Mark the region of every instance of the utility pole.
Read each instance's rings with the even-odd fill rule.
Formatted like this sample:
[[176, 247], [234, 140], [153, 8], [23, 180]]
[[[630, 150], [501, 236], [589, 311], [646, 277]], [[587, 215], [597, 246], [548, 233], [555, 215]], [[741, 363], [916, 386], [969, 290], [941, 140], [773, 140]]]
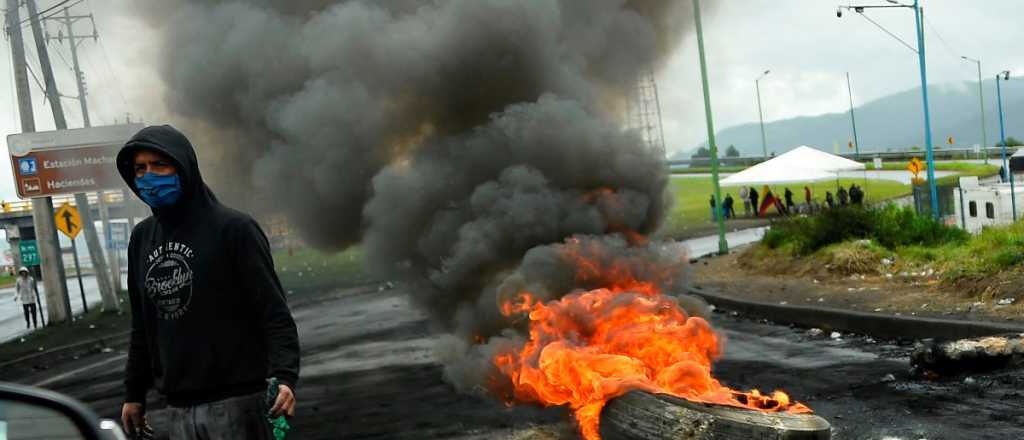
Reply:
[[934, 172], [935, 168], [930, 116], [928, 93], [924, 28], [923, 15], [923, 9], [919, 4], [919, 0], [914, 0], [913, 6], [915, 14], [915, 19], [917, 26], [917, 36], [918, 42], [917, 47], [922, 93], [926, 147], [927, 173], [929, 185], [930, 197], [932, 214], [935, 219], [940, 219], [939, 205], [937, 189]]
[[[82, 214], [87, 244], [93, 264], [103, 301], [103, 309], [107, 311], [118, 311], [120, 306], [117, 296], [117, 291], [120, 286], [120, 273], [116, 249], [107, 251], [113, 254], [112, 265], [113, 271], [108, 271], [103, 253], [104, 248], [99, 241], [89, 210], [88, 198], [83, 192], [75, 195], [77, 205], [82, 208]], [[51, 17], [50, 19], [60, 22], [66, 30], [60, 30], [56, 39], [61, 44], [66, 39], [69, 44], [73, 67], [78, 93], [77, 99], [80, 106], [84, 127], [91, 127], [87, 101], [87, 96], [84, 75], [81, 70], [77, 51], [79, 42], [86, 39], [99, 39], [93, 22], [93, 31], [91, 35], [76, 35], [74, 31], [74, 24], [79, 20], [86, 19], [93, 20], [92, 15], [80, 15], [72, 16], [68, 7], [63, 7], [63, 17]], [[103, 191], [99, 191], [97, 201], [103, 228], [109, 243], [110, 228], [108, 210], [103, 197]], [[110, 274], [112, 282], [105, 283], [100, 280]], [[47, 36], [47, 43], [54, 38]]]
[[[97, 285], [103, 298], [104, 310], [109, 311], [114, 311], [118, 309], [117, 297], [112, 288], [108, 274], [109, 273], [92, 218], [88, 198], [85, 193], [75, 193], [75, 200], [81, 216], [88, 249], [96, 276]], [[26, 0], [32, 29], [37, 48], [40, 65], [45, 82], [47, 98], [53, 114], [55, 125], [58, 130], [67, 130], [67, 125], [55, 80], [39, 18], [37, 12], [35, 0]]]
[[920, 5], [920, 0], [913, 0], [913, 4], [904, 4], [894, 0], [887, 0], [891, 5], [842, 5], [837, 8], [837, 17], [842, 18], [843, 9], [850, 10], [863, 15], [866, 9], [895, 8], [912, 8], [914, 12], [917, 45], [916, 49], [883, 28], [882, 29], [918, 55], [924, 119], [924, 125], [926, 149], [927, 171], [932, 216], [938, 220], [940, 216], [937, 189], [934, 173], [934, 152], [932, 138], [927, 82], [927, 74], [923, 14], [923, 9]]
[[860, 156], [859, 143], [857, 133], [856, 124], [854, 110], [854, 106], [852, 96], [852, 89], [849, 72], [846, 72], [846, 78], [848, 87], [848, 91], [850, 107], [850, 113], [852, 126], [853, 136], [853, 140], [855, 148], [855, 154], [859, 161]]
[[755, 88], [756, 92], [758, 109], [763, 153], [763, 159], [768, 161], [768, 155], [766, 143], [766, 138], [763, 119], [763, 113], [759, 85], [759, 81], [769, 74], [771, 70], [765, 70], [755, 81]]
[[981, 151], [984, 155], [984, 159], [986, 166], [989, 162], [987, 134], [983, 88], [982, 72], [980, 60], [971, 58], [966, 56], [960, 56], [963, 60], [975, 63], [977, 67], [979, 97], [981, 121], [981, 132], [982, 136], [981, 145]]
[[[66, 286], [64, 269], [54, 219], [54, 211], [51, 197], [32, 198], [33, 221], [38, 249], [40, 254], [47, 310], [47, 319], [51, 324], [68, 321], [71, 315], [70, 302]], [[21, 25], [19, 0], [7, 0], [7, 28], [10, 38], [18, 103], [22, 132], [28, 133], [36, 131], [35, 127], [31, 93], [27, 73], [27, 66]]]
[[714, 130], [708, 79], [700, 10], [699, 0], [693, 0], [694, 15], [697, 38], [704, 102], [712, 171], [712, 180], [714, 192], [715, 206], [713, 212], [718, 225], [719, 247], [719, 254], [724, 255], [728, 254], [729, 247], [725, 234], [724, 214], [722, 202], [719, 178], [719, 166], [717, 148]]
[[1008, 81], [1010, 78], [1010, 72], [1007, 70], [996, 75], [997, 97], [998, 110], [1000, 126], [1000, 137], [1002, 165], [1010, 184], [1010, 189], [1012, 216], [1013, 221], [1016, 222], [1018, 218], [1016, 205], [1014, 173], [1012, 171], [1007, 156], [1007, 146], [1005, 134], [1005, 127], [1001, 94], [1000, 80]]

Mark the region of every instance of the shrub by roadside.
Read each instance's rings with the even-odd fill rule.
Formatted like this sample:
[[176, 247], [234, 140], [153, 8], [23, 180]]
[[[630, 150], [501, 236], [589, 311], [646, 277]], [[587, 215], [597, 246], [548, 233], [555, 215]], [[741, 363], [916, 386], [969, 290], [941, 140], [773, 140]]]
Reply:
[[956, 228], [946, 226], [906, 209], [886, 208], [875, 210], [837, 210], [812, 218], [789, 219], [774, 225], [761, 244], [748, 250], [739, 260], [742, 266], [762, 273], [812, 275], [819, 277], [860, 275], [885, 277], [894, 281], [943, 286], [962, 295], [987, 299], [1016, 296], [1024, 279], [1024, 223], [988, 228], [974, 237]]
[[870, 208], [851, 207], [829, 210], [814, 216], [789, 218], [775, 223], [765, 236], [762, 243], [772, 249], [786, 248], [800, 255], [809, 255], [827, 246], [851, 240], [869, 240], [889, 249], [906, 246], [937, 246], [949, 243], [961, 243], [967, 240], [969, 234], [959, 229], [944, 225], [927, 216], [919, 215], [909, 208], [901, 208], [890, 205], [882, 208]]

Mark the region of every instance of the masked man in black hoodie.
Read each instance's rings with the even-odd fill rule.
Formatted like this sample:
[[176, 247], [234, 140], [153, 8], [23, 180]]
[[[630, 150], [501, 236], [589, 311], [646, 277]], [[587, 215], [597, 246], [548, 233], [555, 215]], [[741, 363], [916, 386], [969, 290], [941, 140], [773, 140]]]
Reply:
[[[188, 440], [229, 438], [272, 439], [267, 417], [292, 416], [295, 404], [293, 391], [299, 374], [299, 346], [296, 328], [272, 262], [268, 240], [252, 217], [220, 204], [201, 177], [195, 152], [187, 137], [168, 125], [146, 127], [130, 139], [117, 156], [117, 168], [129, 187], [152, 209], [153, 215], [138, 224], [132, 232], [128, 253], [128, 282], [132, 319], [132, 328], [125, 382], [126, 396], [121, 419], [129, 435], [145, 428], [146, 391], [154, 387], [167, 397], [170, 439]], [[264, 399], [269, 383], [277, 383], [277, 397], [269, 409]]]

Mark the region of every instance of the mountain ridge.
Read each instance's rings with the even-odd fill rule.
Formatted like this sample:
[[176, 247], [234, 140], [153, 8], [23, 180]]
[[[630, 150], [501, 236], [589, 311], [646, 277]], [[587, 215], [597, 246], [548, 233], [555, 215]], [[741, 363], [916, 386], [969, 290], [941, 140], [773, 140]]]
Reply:
[[[921, 107], [920, 86], [872, 100], [854, 108], [861, 152], [885, 151], [924, 145], [923, 117]], [[948, 147], [947, 140], [952, 135], [955, 147], [966, 147], [981, 142], [981, 127], [976, 82], [930, 84], [929, 90], [933, 143], [934, 148]], [[799, 116], [765, 123], [768, 153], [780, 154], [802, 145], [809, 145], [832, 153], [837, 142], [840, 152], [852, 152], [847, 145], [853, 139], [849, 111], [811, 116]], [[760, 156], [762, 152], [760, 125], [755, 122], [735, 125], [716, 132], [716, 139], [721, 151], [734, 144], [743, 156]], [[1021, 130], [1013, 130], [1024, 125], [1024, 87], [1009, 87], [1003, 84], [1003, 102], [1007, 136], [1021, 137]], [[999, 124], [994, 80], [983, 81], [986, 115], [986, 132], [989, 147], [999, 142]], [[708, 144], [704, 142], [672, 155], [670, 159], [690, 159], [695, 150]]]

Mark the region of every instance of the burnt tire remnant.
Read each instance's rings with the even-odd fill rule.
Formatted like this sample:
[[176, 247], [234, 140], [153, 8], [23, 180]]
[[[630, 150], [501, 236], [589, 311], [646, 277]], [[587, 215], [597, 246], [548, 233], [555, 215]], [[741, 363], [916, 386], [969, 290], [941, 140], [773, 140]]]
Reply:
[[911, 365], [915, 373], [927, 376], [931, 373], [942, 375], [954, 375], [959, 373], [987, 371], [1024, 365], [1024, 334], [995, 336], [947, 341], [924, 340], [917, 344], [911, 355]]
[[745, 440], [752, 439], [775, 440], [829, 440], [831, 435], [829, 423], [821, 417], [811, 414], [768, 413], [725, 406], [697, 403], [666, 395], [657, 395], [639, 391], [633, 391], [610, 401], [602, 411], [600, 430], [602, 438], [606, 440], [653, 440], [657, 439], [690, 440]]

